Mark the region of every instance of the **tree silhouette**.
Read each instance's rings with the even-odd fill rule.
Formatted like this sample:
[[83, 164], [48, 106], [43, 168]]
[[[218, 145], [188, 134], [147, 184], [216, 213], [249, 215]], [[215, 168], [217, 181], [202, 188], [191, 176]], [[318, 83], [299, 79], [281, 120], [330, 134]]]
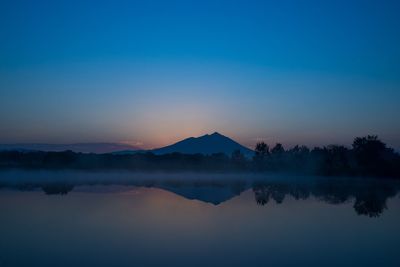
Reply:
[[354, 139], [353, 145], [353, 151], [355, 159], [358, 165], [359, 172], [363, 174], [380, 175], [385, 175], [395, 173], [396, 158], [398, 162], [398, 155], [396, 155], [392, 149], [387, 148], [383, 142], [378, 139], [378, 136], [374, 135], [369, 135], [366, 137], [359, 137]]
[[253, 158], [253, 161], [255, 165], [255, 166], [258, 170], [262, 170], [266, 169], [267, 166], [266, 161], [268, 157], [270, 154], [269, 147], [266, 143], [262, 142], [256, 143], [255, 154]]
[[270, 154], [269, 150], [269, 146], [266, 143], [262, 142], [260, 142], [256, 144], [255, 153], [256, 157], [266, 158], [265, 157]]
[[283, 145], [279, 143], [277, 143], [273, 149], [272, 147], [271, 154], [281, 154], [285, 152]]

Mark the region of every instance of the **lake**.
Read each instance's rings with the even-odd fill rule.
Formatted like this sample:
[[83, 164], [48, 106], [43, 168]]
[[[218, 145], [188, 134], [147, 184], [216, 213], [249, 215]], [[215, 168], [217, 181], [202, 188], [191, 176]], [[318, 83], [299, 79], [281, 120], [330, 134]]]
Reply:
[[400, 199], [399, 195], [400, 183], [392, 180], [359, 178], [247, 174], [208, 174], [162, 173], [144, 174], [124, 172], [97, 172], [93, 173], [62, 171], [1, 171], [0, 179], [0, 266], [400, 266]]

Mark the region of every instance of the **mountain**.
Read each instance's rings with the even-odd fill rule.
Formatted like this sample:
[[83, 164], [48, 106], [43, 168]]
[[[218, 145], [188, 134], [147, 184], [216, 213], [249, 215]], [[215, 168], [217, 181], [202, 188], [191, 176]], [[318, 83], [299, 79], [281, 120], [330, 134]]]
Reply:
[[0, 144], [0, 150], [11, 150], [24, 152], [25, 151], [36, 151], [57, 152], [71, 150], [75, 152], [90, 153], [109, 153], [122, 150], [131, 151], [139, 150], [139, 148], [127, 144], [115, 143], [86, 143], [64, 144], [55, 144], [25, 143], [19, 144]]
[[210, 135], [209, 134], [195, 138], [196, 137], [191, 137], [183, 140], [171, 145], [161, 148], [150, 150], [155, 154], [165, 154], [170, 153], [177, 152], [185, 154], [194, 154], [198, 153], [203, 154], [224, 153], [230, 156], [234, 150], [240, 150], [246, 157], [250, 157], [255, 153], [248, 148], [243, 146], [231, 139], [216, 132]]

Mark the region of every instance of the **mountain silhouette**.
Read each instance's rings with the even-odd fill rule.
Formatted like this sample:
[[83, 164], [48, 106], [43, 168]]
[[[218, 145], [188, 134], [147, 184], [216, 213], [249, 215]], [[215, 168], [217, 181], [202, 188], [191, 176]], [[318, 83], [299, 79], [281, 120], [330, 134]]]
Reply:
[[224, 153], [230, 156], [235, 150], [239, 150], [247, 157], [251, 157], [254, 153], [250, 148], [245, 147], [231, 139], [216, 132], [211, 134], [204, 135], [196, 138], [192, 137], [188, 138], [171, 145], [161, 148], [151, 150], [153, 153], [158, 155], [172, 153], [176, 152], [186, 154], [196, 154], [198, 153], [208, 155], [215, 153]]

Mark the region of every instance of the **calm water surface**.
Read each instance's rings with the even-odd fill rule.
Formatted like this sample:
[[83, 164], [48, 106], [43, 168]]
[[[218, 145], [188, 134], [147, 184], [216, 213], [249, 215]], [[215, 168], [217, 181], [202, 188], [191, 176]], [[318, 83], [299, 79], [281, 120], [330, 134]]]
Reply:
[[238, 175], [175, 174], [84, 173], [62, 172], [1, 172], [0, 180], [0, 266], [400, 266], [400, 202], [398, 182], [382, 180], [338, 178]]

